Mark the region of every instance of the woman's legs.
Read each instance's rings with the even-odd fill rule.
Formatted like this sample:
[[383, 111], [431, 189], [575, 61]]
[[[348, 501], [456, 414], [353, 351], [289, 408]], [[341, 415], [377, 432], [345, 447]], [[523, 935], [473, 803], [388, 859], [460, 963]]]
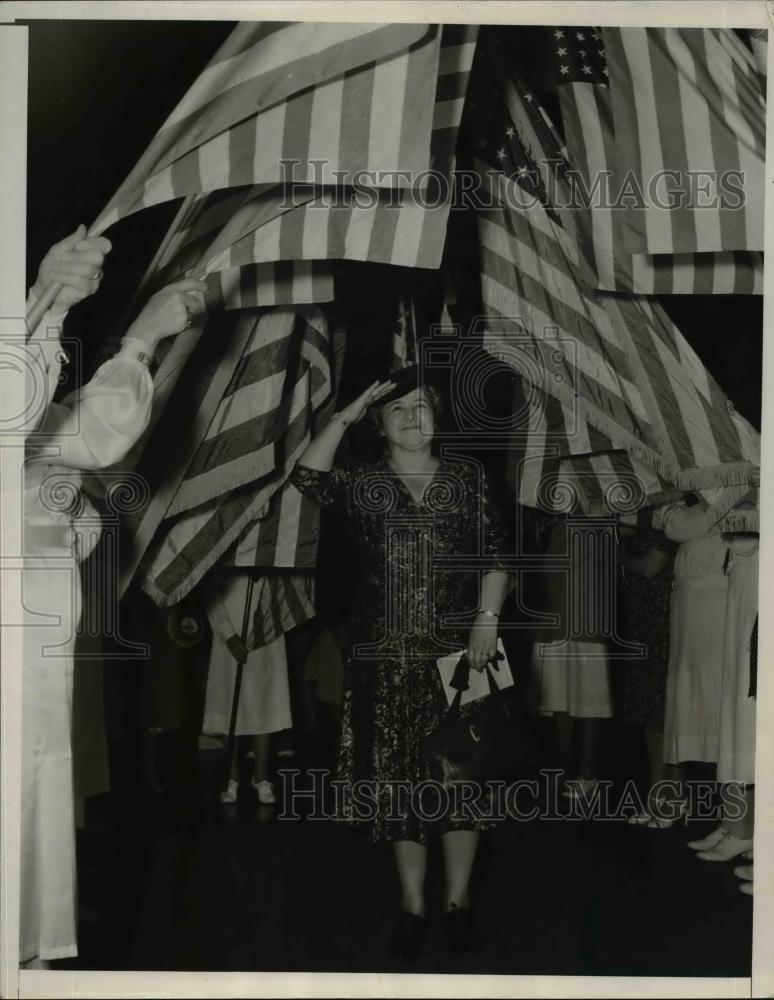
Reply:
[[685, 770], [684, 765], [663, 763], [663, 775], [662, 782], [668, 783], [660, 789], [660, 793], [661, 797], [669, 800], [681, 799], [685, 798]]
[[663, 759], [663, 732], [647, 727], [644, 730], [644, 734], [649, 766], [649, 781], [651, 786], [667, 778], [666, 770], [671, 765], [665, 765]]
[[240, 737], [235, 736], [233, 750], [230, 763], [230, 768], [229, 779], [238, 783], [239, 779], [240, 761]]
[[559, 764], [566, 776], [572, 774], [573, 752], [574, 720], [567, 712], [555, 712], [554, 717], [554, 722], [559, 760]]
[[445, 910], [449, 910], [453, 904], [466, 910], [469, 906], [469, 883], [478, 844], [479, 833], [475, 831], [460, 830], [447, 832], [442, 838], [444, 857], [446, 884]]
[[587, 780], [595, 778], [597, 750], [599, 741], [601, 718], [582, 718], [577, 720], [578, 727], [580, 731], [580, 755], [578, 771], [578, 777]]
[[722, 824], [731, 836], [741, 840], [749, 840], [753, 838], [754, 826], [754, 785], [747, 785], [739, 797], [743, 802], [736, 800], [733, 814], [726, 803], [724, 807]]
[[424, 894], [424, 885], [426, 866], [427, 850], [425, 846], [416, 842], [407, 840], [394, 842], [394, 852], [401, 888], [402, 908], [406, 911], [414, 914], [423, 916], [425, 911]]
[[254, 735], [254, 779], [256, 783], [268, 780], [269, 772], [269, 759], [271, 740], [271, 734]]

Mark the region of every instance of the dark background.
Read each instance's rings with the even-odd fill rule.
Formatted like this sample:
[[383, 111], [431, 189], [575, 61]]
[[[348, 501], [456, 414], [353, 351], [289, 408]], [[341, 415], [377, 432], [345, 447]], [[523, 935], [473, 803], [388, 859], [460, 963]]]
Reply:
[[[29, 93], [27, 266], [31, 285], [39, 262], [50, 245], [74, 230], [80, 221], [89, 225], [98, 215], [188, 87], [232, 29], [232, 22], [98, 21], [29, 21]], [[661, 301], [725, 392], [747, 418], [760, 427], [762, 328], [762, 296], [668, 296]], [[174, 202], [148, 209], [121, 221], [108, 232], [113, 244], [101, 292], [74, 311], [67, 333], [93, 344], [117, 323], [132, 291], [171, 221], [178, 204]], [[367, 265], [347, 269], [355, 275], [346, 285], [358, 318], [350, 337], [350, 368], [369, 358], [376, 332], [385, 322], [383, 304], [398, 276], [387, 272], [398, 270]], [[500, 28], [519, 63], [519, 69], [558, 121], [542, 50], [542, 28]]]

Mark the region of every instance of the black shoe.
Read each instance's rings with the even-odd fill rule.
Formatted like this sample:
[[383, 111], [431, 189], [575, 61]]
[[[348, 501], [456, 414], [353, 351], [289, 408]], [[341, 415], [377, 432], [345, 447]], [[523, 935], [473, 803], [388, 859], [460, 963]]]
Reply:
[[414, 961], [420, 954], [423, 947], [427, 925], [427, 921], [425, 917], [404, 910], [401, 915], [390, 942], [390, 948], [393, 958], [400, 961]]
[[478, 935], [469, 909], [452, 904], [450, 908], [444, 915], [444, 921], [450, 949], [455, 955], [462, 955], [478, 949], [481, 945], [481, 941]]

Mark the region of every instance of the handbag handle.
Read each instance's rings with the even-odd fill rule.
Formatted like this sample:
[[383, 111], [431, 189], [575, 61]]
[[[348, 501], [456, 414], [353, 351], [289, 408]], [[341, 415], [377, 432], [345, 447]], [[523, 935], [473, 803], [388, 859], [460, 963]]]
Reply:
[[[472, 668], [466, 654], [463, 655], [458, 663], [450, 684], [457, 689], [453, 701], [444, 716], [444, 722], [453, 723], [459, 718], [461, 707], [461, 700], [463, 692], [469, 688], [469, 675]], [[511, 719], [511, 715], [501, 690], [496, 683], [488, 660], [485, 666], [491, 696], [497, 701], [507, 718]]]

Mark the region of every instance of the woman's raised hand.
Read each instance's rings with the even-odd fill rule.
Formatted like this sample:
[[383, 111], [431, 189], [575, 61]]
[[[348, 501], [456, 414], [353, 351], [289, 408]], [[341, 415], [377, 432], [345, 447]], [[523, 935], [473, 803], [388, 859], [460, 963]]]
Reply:
[[338, 415], [341, 420], [346, 423], [355, 423], [361, 419], [371, 404], [375, 402], [394, 387], [393, 381], [380, 384], [378, 379], [346, 407], [341, 410]]
[[208, 288], [206, 282], [192, 278], [187, 278], [168, 285], [151, 296], [140, 314], [127, 331], [125, 336], [144, 341], [152, 352], [160, 340], [178, 334], [192, 325], [193, 318], [204, 312], [204, 294]]
[[76, 231], [51, 247], [41, 263], [36, 281], [32, 289], [35, 298], [40, 299], [48, 286], [53, 283], [63, 285], [50, 307], [54, 312], [64, 312], [98, 290], [103, 274], [102, 269], [105, 257], [112, 249], [110, 241], [102, 236], [86, 238], [87, 229], [81, 224]]

